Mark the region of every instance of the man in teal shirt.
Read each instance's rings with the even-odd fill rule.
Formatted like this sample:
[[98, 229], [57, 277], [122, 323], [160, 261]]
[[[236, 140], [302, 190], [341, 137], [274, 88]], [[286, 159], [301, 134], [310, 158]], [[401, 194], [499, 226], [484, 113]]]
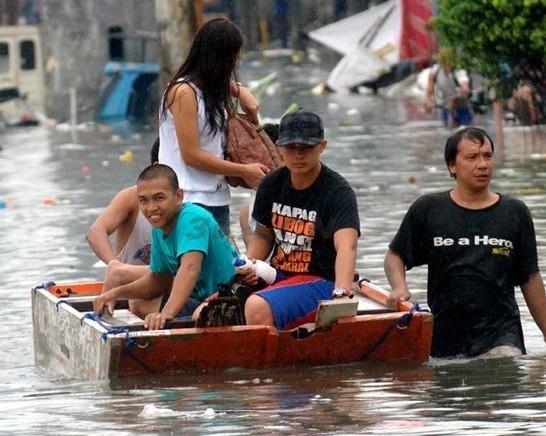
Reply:
[[182, 203], [183, 193], [179, 188], [176, 173], [166, 165], [156, 164], [148, 167], [141, 173], [137, 181], [138, 207], [153, 227], [152, 232], [150, 272], [135, 281], [112, 289], [102, 294], [94, 300], [94, 310], [99, 314], [106, 308], [111, 312], [117, 298], [140, 299], [150, 299], [162, 294], [164, 289], [171, 289], [168, 299], [160, 311], [148, 314], [145, 319], [145, 326], [151, 330], [165, 327], [165, 322], [181, 315], [191, 314], [197, 305], [215, 292], [218, 284], [229, 282], [236, 272], [231, 262], [237, 253], [209, 212], [191, 203]]

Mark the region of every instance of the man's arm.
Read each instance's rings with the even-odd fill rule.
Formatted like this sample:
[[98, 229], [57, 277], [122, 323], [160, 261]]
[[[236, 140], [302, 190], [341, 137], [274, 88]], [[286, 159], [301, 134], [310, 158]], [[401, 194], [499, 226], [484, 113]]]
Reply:
[[521, 285], [521, 289], [530, 312], [535, 322], [540, 329], [546, 342], [546, 297], [544, 285], [540, 272], [538, 271], [530, 275], [529, 279], [525, 284]]
[[335, 286], [344, 288], [350, 291], [352, 289], [355, 270], [358, 235], [358, 231], [353, 228], [344, 228], [337, 230], [334, 234], [334, 245], [336, 250], [335, 269]]
[[[254, 232], [253, 232], [248, 236], [247, 257], [250, 259], [265, 260], [273, 248], [274, 238], [273, 229], [270, 228], [258, 223]], [[252, 269], [246, 268], [237, 268], [237, 274], [241, 283], [252, 286], [258, 284], [258, 278]]]
[[253, 96], [249, 89], [245, 87], [241, 84], [237, 82], [232, 82], [230, 89], [230, 94], [238, 99], [240, 106], [243, 110], [249, 117], [253, 123], [258, 124], [259, 120], [258, 121], [259, 104], [258, 100]]
[[136, 194], [136, 189], [134, 186], [125, 189], [116, 194], [107, 207], [98, 217], [90, 227], [86, 235], [86, 238], [91, 248], [97, 256], [106, 264], [116, 258], [116, 254], [113, 249], [110, 242], [109, 237], [112, 233], [125, 223], [129, 221], [134, 214], [138, 213], [138, 206]]
[[196, 284], [200, 274], [204, 254], [199, 251], [190, 251], [182, 255], [180, 266], [175, 277], [170, 295], [167, 302], [160, 313], [152, 313], [146, 316], [144, 327], [150, 330], [162, 329], [167, 321], [176, 317], [188, 300]]
[[393, 250], [389, 249], [386, 254], [384, 261], [384, 270], [392, 290], [392, 291], [387, 300], [388, 307], [396, 308], [398, 301], [406, 301], [410, 299], [411, 295], [408, 288], [406, 280], [406, 269], [405, 264], [400, 255]]
[[93, 308], [96, 313], [101, 314], [106, 306], [110, 314], [113, 312], [114, 303], [118, 299], [150, 299], [161, 295], [165, 289], [169, 288], [172, 282], [172, 275], [168, 273], [155, 273], [149, 272], [136, 280], [127, 284], [116, 287], [96, 297], [93, 303]]
[[273, 247], [274, 237], [273, 229], [258, 223], [254, 232], [250, 235], [247, 251], [247, 257], [254, 259], [265, 260], [271, 251]]

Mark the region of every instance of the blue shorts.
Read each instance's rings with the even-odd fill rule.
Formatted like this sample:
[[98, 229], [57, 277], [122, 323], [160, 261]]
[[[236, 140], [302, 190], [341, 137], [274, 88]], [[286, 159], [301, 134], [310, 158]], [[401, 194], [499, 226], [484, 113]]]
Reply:
[[229, 205], [221, 206], [209, 206], [199, 203], [193, 203], [210, 212], [213, 216], [226, 236], [230, 236], [230, 210]]
[[314, 322], [318, 305], [321, 300], [331, 300], [334, 283], [317, 276], [307, 275], [296, 275], [284, 280], [282, 280], [256, 293], [259, 296], [266, 300], [269, 305], [273, 315], [275, 326], [278, 330], [285, 329], [291, 329], [308, 322]]

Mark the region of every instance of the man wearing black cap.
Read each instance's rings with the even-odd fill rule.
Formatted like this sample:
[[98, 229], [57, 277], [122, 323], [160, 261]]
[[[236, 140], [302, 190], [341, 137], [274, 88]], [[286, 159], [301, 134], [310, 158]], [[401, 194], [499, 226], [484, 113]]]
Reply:
[[[250, 239], [247, 251], [248, 258], [264, 260], [271, 252], [271, 265], [278, 270], [277, 282], [249, 297], [245, 306], [245, 316], [248, 324], [274, 325], [277, 329], [287, 329], [312, 320], [320, 300], [349, 296], [354, 278], [357, 242], [360, 232], [359, 218], [355, 194], [343, 177], [320, 162], [320, 156], [327, 144], [321, 119], [316, 113], [301, 111], [295, 111], [283, 117], [280, 124], [277, 145], [286, 165], [274, 171], [265, 177], [259, 186], [252, 215], [258, 224], [255, 233]], [[247, 272], [240, 271], [247, 283], [251, 283], [256, 278]]]

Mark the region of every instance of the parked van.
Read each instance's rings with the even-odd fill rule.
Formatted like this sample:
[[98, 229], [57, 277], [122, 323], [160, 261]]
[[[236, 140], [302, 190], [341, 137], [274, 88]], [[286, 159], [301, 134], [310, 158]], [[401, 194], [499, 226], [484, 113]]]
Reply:
[[44, 70], [40, 40], [39, 30], [37, 26], [23, 25], [15, 26], [0, 26], [0, 114], [5, 124], [32, 124], [35, 119], [34, 112], [44, 112], [45, 99]]

